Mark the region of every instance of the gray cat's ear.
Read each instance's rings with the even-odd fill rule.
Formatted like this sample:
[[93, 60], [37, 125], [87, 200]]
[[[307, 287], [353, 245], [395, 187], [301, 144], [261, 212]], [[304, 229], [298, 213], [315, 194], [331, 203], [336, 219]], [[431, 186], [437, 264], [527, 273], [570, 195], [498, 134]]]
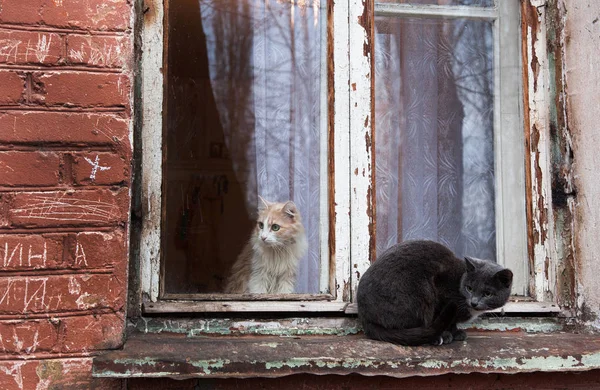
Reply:
[[475, 269], [476, 268], [475, 263], [472, 259], [466, 256], [464, 257], [466, 264], [467, 268], [467, 272], [473, 272]]
[[289, 201], [284, 204], [282, 211], [292, 219], [296, 217], [298, 213], [297, 208], [294, 202], [293, 201]]
[[500, 271], [499, 271], [494, 275], [495, 279], [499, 281], [503, 287], [508, 288], [510, 287], [512, 283], [513, 275], [512, 271], [508, 269], [504, 269]]
[[261, 205], [260, 203], [258, 207], [260, 211], [261, 210], [267, 208], [271, 205], [271, 203], [267, 201], [259, 195], [258, 196], [262, 204]]

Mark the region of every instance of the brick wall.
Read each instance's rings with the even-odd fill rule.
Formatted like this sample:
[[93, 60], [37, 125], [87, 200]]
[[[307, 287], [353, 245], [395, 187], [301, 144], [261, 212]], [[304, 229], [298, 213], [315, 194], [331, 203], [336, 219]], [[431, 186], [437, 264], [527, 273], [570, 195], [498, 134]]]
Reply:
[[131, 156], [130, 133], [133, 70], [132, 7], [129, 1], [75, 0], [0, 0], [0, 389], [58, 388], [62, 389], [111, 388], [121, 386], [119, 381], [91, 381], [91, 357], [99, 351], [118, 347], [122, 343], [127, 285], [127, 245]]

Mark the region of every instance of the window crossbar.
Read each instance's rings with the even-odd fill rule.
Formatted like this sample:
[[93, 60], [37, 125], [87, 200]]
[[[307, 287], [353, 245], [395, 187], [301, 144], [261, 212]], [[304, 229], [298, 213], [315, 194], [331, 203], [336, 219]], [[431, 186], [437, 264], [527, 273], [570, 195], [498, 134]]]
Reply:
[[393, 3], [375, 3], [374, 10], [376, 16], [390, 16], [410, 18], [446, 18], [455, 19], [460, 18], [482, 20], [495, 20], [498, 16], [498, 9], [494, 7], [453, 6], [427, 5], [395, 4]]

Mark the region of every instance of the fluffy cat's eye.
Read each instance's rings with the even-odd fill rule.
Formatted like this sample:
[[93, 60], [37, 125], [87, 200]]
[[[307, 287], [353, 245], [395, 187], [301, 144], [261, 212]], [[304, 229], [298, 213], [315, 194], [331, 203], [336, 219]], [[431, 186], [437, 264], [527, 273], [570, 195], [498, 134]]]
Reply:
[[264, 224], [262, 222], [258, 222], [258, 225], [259, 229], [263, 229], [264, 228]]
[[469, 293], [473, 291], [471, 286], [466, 286], [466, 289]]
[[484, 296], [487, 298], [491, 297], [493, 295], [492, 292], [488, 291], [486, 291], [485, 293], [484, 291]]
[[272, 225], [271, 226], [271, 230], [276, 232], [277, 231], [281, 230], [280, 229], [280, 226], [278, 224], [274, 224]]

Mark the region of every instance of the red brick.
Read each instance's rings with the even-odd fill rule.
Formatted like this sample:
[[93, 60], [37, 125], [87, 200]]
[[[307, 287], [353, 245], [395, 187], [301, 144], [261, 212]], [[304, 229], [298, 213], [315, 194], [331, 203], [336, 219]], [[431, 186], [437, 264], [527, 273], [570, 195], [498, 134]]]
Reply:
[[124, 0], [120, 1], [72, 0], [41, 0], [11, 1], [0, 1], [0, 22], [5, 23], [38, 25], [42, 24], [55, 27], [98, 30], [124, 30], [129, 27], [132, 10], [129, 2]]
[[85, 316], [69, 317], [60, 319], [61, 324], [62, 344], [62, 352], [75, 352], [108, 349], [115, 349], [120, 347], [123, 341], [125, 321], [123, 312], [119, 314], [110, 314], [94, 316], [92, 315]]
[[0, 105], [16, 105], [20, 103], [22, 99], [22, 95], [25, 89], [25, 83], [23, 79], [15, 72], [11, 71], [0, 71]]
[[114, 185], [129, 182], [130, 172], [130, 162], [123, 157], [113, 153], [82, 153], [73, 155], [73, 161], [72, 170], [75, 183], [79, 185], [87, 185], [91, 184], [102, 185]]
[[43, 352], [52, 352], [57, 346], [59, 334], [58, 323], [53, 324], [50, 319], [41, 319], [39, 320], [16, 320], [0, 321], [0, 336], [2, 341], [1, 345], [2, 349], [1, 354], [7, 354], [28, 355]]
[[81, 269], [118, 268], [121, 263], [126, 264], [127, 249], [125, 239], [125, 233], [121, 230], [116, 230], [112, 232], [91, 232], [56, 234], [34, 234], [30, 235], [18, 234], [6, 234], [0, 235], [0, 271], [48, 270], [61, 269]]
[[74, 244], [70, 245], [67, 252], [68, 254], [67, 262], [74, 267], [87, 268], [102, 268], [126, 265], [127, 255], [126, 234], [121, 230], [116, 230], [112, 232], [103, 233], [97, 232], [84, 232], [68, 236], [73, 239]]
[[0, 30], [0, 64], [36, 64], [53, 65], [58, 63], [61, 58], [63, 43], [61, 35], [53, 33], [45, 33], [22, 31], [18, 31]]
[[53, 186], [59, 184], [59, 168], [60, 162], [58, 154], [49, 152], [0, 152], [0, 186]]
[[46, 105], [52, 106], [87, 107], [92, 106], [115, 107], [126, 107], [129, 103], [129, 78], [123, 75], [104, 73], [74, 72], [57, 72], [36, 76], [36, 81], [43, 83], [43, 89], [44, 101]]
[[103, 190], [37, 192], [25, 192], [15, 193], [11, 209], [9, 211], [9, 218], [13, 226], [26, 227], [69, 226], [107, 226], [126, 223], [128, 219], [129, 199], [128, 189], [126, 188], [117, 191]]
[[0, 236], [0, 270], [5, 271], [44, 269], [51, 269], [60, 268], [65, 266], [63, 258], [63, 244], [64, 236], [55, 234], [49, 235], [14, 235], [6, 234]]
[[14, 360], [0, 361], [0, 382], [2, 390], [47, 389], [76, 390], [89, 389], [95, 388], [92, 376], [92, 358], [72, 358], [70, 359], [21, 360]]
[[129, 37], [125, 36], [117, 37], [111, 37], [88, 35], [69, 35], [67, 38], [67, 59], [70, 64], [83, 65], [98, 67], [119, 68], [129, 64], [129, 60], [132, 55], [129, 43]]
[[0, 22], [4, 23], [25, 24], [37, 24], [41, 22], [41, 17], [40, 12], [46, 0], [8, 1], [0, 1]]
[[54, 313], [68, 311], [76, 311], [107, 308], [121, 310], [124, 304], [125, 282], [122, 278], [117, 278], [110, 274], [77, 274], [73, 275], [32, 276], [22, 277], [0, 277], [0, 313], [19, 315], [33, 313]]
[[43, 112], [0, 112], [0, 143], [32, 144], [49, 143], [64, 143], [80, 145], [106, 145], [129, 144], [129, 121], [109, 114], [75, 113]]

